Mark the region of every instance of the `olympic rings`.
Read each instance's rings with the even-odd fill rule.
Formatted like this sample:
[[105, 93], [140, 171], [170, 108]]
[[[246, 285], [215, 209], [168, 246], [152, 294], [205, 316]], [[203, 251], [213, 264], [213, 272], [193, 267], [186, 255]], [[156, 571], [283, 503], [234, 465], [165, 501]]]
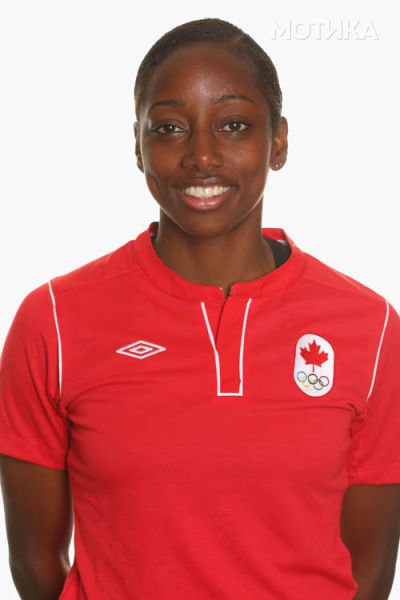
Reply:
[[303, 384], [304, 387], [313, 387], [317, 391], [321, 391], [324, 387], [328, 386], [330, 381], [328, 377], [324, 375], [320, 377], [315, 373], [310, 373], [308, 374], [304, 371], [298, 371], [296, 375], [298, 381]]

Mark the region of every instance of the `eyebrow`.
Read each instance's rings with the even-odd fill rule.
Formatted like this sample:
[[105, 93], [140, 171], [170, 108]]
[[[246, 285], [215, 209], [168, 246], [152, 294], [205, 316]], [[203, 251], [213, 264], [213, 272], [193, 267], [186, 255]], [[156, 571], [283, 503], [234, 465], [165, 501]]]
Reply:
[[[217, 98], [213, 98], [210, 103], [217, 104], [232, 100], [245, 100], [255, 104], [255, 101], [251, 98], [243, 94], [225, 94]], [[154, 102], [150, 107], [149, 110], [150, 111], [157, 106], [167, 106], [178, 107], [186, 105], [183, 101], [172, 99], [165, 99], [167, 100], [162, 100]]]
[[253, 104], [255, 104], [255, 102], [252, 98], [247, 96], [243, 94], [234, 94], [228, 95], [230, 94], [227, 94], [223, 95], [218, 98], [212, 100], [213, 103], [220, 103], [231, 100], [238, 100], [240, 99], [248, 101], [252, 103]]

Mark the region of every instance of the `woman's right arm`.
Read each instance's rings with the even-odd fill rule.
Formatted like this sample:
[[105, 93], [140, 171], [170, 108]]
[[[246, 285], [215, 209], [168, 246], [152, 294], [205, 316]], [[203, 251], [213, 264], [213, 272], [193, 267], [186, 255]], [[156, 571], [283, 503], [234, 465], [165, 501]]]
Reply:
[[49, 468], [21, 460], [0, 453], [0, 480], [3, 498], [6, 529], [9, 551], [9, 566], [14, 583], [22, 600], [58, 600], [70, 567], [69, 557], [68, 553], [73, 529], [73, 511], [67, 470]]

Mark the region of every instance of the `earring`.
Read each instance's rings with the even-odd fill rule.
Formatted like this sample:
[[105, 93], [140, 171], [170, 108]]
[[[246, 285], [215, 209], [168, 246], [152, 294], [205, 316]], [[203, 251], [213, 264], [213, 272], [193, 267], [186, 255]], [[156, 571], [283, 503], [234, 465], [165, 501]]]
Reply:
[[274, 166], [274, 168], [278, 169], [278, 168], [282, 167], [283, 163], [282, 162], [280, 163], [276, 163]]

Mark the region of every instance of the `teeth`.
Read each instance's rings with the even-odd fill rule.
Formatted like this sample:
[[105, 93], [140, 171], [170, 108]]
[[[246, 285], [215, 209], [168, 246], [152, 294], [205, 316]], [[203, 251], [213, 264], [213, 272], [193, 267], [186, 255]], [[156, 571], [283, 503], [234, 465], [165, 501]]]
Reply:
[[217, 186], [207, 186], [209, 187], [200, 186], [192, 187], [183, 189], [185, 194], [199, 198], [210, 198], [221, 194], [225, 192], [230, 189], [229, 187]]

